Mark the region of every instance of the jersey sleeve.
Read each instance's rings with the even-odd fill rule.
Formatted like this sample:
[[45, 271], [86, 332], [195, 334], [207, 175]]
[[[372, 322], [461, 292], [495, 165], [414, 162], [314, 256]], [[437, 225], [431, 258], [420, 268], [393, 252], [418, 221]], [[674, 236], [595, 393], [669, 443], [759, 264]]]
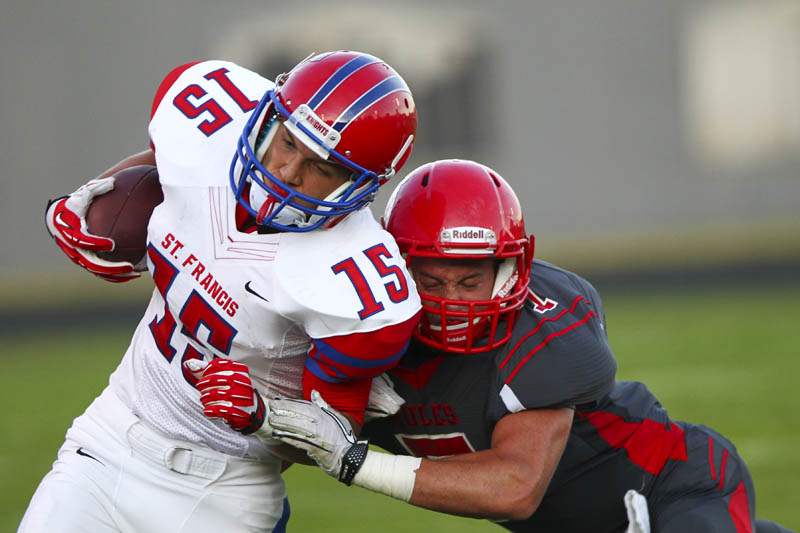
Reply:
[[371, 385], [371, 378], [379, 375], [397, 364], [407, 349], [412, 332], [418, 322], [419, 314], [405, 321], [374, 331], [341, 335], [320, 339], [313, 339], [306, 359], [303, 376], [303, 389], [304, 397], [309, 398], [312, 390], [317, 390], [331, 406], [362, 423], [369, 396]]
[[538, 408], [574, 407], [599, 401], [612, 390], [615, 381], [616, 363], [605, 334], [602, 305], [594, 288], [573, 274], [561, 270], [545, 274], [545, 282], [534, 288], [541, 299], [545, 297], [559, 304], [543, 313], [536, 312], [533, 305], [527, 303], [514, 329], [514, 333], [506, 349], [498, 353], [494, 385], [496, 393], [490, 403], [490, 416], [496, 420], [509, 413]]
[[418, 322], [421, 305], [413, 282], [397, 247], [390, 235], [380, 228], [367, 208], [351, 215], [335, 228], [304, 234], [286, 234], [281, 236], [281, 247], [276, 266], [274, 304], [280, 314], [301, 326], [312, 342], [306, 361], [303, 382], [306, 395], [316, 388], [332, 406], [361, 421], [368, 397], [371, 377], [379, 375], [399, 362]]
[[[167, 92], [172, 88], [183, 73], [187, 70], [202, 62], [198, 60], [185, 63], [177, 66], [168, 72], [157, 87], [151, 106], [149, 119], [152, 122], [157, 110], [160, 106]], [[150, 148], [155, 151], [156, 147], [150, 132], [149, 137]]]
[[[235, 152], [238, 140], [251, 113], [264, 93], [273, 86], [272, 82], [253, 72], [231, 62], [216, 60], [205, 60], [186, 63], [175, 68], [166, 75], [157, 88], [151, 105], [148, 129], [151, 149], [155, 152], [159, 174], [166, 185], [207, 187], [227, 185], [227, 168]], [[228, 161], [224, 172], [218, 164], [209, 164], [222, 159]]]
[[151, 121], [168, 90], [172, 87], [183, 72], [202, 61], [193, 61], [178, 66], [171, 70], [164, 78], [159, 85], [157, 89], [151, 106], [150, 117]]
[[393, 238], [379, 226], [367, 208], [352, 214], [335, 228], [316, 232], [282, 234], [279, 255], [276, 263], [275, 304], [282, 315], [302, 326], [306, 334], [314, 340], [356, 333], [370, 332], [407, 321], [420, 311], [421, 303], [413, 281]]

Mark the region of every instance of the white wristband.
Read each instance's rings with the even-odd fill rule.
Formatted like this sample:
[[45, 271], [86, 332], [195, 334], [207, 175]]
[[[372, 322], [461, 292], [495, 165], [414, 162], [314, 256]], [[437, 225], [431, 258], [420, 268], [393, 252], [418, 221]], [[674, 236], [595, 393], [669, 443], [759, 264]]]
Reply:
[[413, 490], [417, 471], [421, 462], [421, 458], [406, 456], [397, 456], [371, 450], [367, 454], [363, 464], [354, 478], [353, 483], [364, 488], [387, 495], [406, 502], [410, 500]]

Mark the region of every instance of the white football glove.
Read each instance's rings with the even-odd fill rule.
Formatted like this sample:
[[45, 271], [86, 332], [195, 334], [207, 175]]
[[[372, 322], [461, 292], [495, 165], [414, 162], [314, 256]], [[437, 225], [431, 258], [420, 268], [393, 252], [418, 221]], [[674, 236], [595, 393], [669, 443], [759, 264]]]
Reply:
[[394, 389], [394, 386], [391, 380], [386, 374], [373, 378], [367, 407], [365, 412], [364, 423], [381, 418], [391, 416], [397, 413], [405, 401]]
[[268, 417], [268, 425], [272, 428], [273, 436], [280, 441], [305, 451], [325, 472], [343, 482], [350, 485], [366, 457], [368, 445], [365, 441], [358, 442], [353, 432], [351, 425], [347, 419], [328, 405], [319, 393], [315, 389], [311, 395], [311, 401], [288, 399], [280, 399], [270, 400], [270, 407]]
[[629, 526], [625, 533], [650, 533], [650, 526], [648, 506], [646, 498], [641, 494], [634, 490], [628, 490], [624, 497], [624, 501], [629, 522]]

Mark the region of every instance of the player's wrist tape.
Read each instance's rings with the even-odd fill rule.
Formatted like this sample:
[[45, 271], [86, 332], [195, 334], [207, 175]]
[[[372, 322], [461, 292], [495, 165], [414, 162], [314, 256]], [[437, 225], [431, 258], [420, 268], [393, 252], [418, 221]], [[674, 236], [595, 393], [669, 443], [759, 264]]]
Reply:
[[392, 455], [372, 450], [367, 454], [360, 468], [354, 476], [353, 484], [406, 502], [410, 500], [414, 487], [417, 471], [420, 466], [421, 459], [416, 457]]

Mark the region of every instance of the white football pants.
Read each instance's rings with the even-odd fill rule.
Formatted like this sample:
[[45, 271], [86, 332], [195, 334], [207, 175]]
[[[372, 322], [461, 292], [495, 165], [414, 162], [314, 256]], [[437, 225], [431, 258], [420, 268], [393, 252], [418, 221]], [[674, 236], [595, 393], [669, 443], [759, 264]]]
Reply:
[[43, 479], [36, 491], [19, 527], [18, 533], [220, 533], [232, 533], [284, 531], [288, 513], [288, 502], [284, 505], [285, 489], [280, 473], [281, 461], [264, 462], [228, 456], [199, 445], [169, 439], [145, 426], [118, 398], [113, 391], [107, 388], [71, 426], [52, 469]]

